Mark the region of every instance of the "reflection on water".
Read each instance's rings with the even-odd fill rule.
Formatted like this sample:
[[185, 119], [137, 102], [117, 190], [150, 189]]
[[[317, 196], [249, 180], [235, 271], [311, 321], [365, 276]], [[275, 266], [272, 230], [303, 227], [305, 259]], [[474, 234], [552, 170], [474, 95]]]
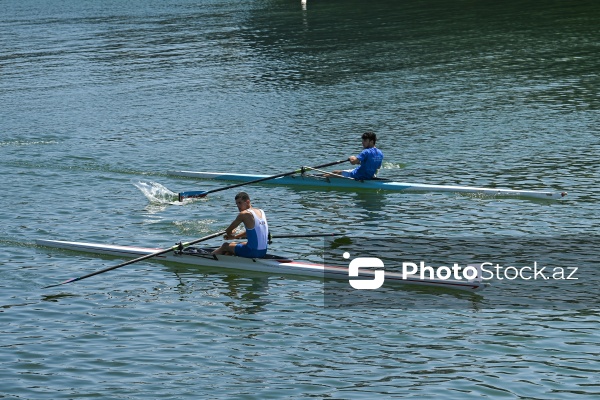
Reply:
[[223, 279], [227, 286], [227, 290], [222, 293], [229, 297], [234, 301], [224, 303], [236, 314], [253, 314], [265, 311], [267, 306], [271, 303], [268, 293], [269, 285], [269, 277], [259, 277], [245, 278], [239, 275], [227, 274]]
[[364, 218], [366, 226], [376, 224], [376, 221], [382, 221], [388, 218], [386, 210], [387, 201], [385, 193], [382, 191], [370, 192], [362, 191], [354, 192], [351, 197], [352, 206], [364, 210]]
[[[218, 300], [225, 305], [235, 314], [253, 314], [265, 311], [267, 306], [271, 303], [269, 292], [269, 279], [273, 279], [273, 276], [248, 272], [240, 274], [211, 267], [195, 267], [175, 266], [167, 264], [176, 277], [178, 282], [176, 289], [180, 296], [180, 301], [186, 301], [196, 291], [209, 292], [211, 296], [226, 297], [230, 299]], [[208, 289], [202, 282], [202, 277], [209, 279], [212, 288]]]

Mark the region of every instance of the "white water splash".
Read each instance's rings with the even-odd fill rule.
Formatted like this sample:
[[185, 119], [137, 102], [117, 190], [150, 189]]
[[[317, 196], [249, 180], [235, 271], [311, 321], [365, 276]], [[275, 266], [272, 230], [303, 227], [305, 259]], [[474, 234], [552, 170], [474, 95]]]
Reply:
[[153, 205], [165, 205], [169, 204], [176, 205], [180, 205], [185, 204], [178, 201], [178, 194], [171, 191], [162, 185], [158, 183], [151, 181], [133, 181], [134, 186], [136, 186]]
[[401, 169], [406, 167], [406, 164], [401, 163], [397, 163], [387, 162], [384, 161], [381, 169]]

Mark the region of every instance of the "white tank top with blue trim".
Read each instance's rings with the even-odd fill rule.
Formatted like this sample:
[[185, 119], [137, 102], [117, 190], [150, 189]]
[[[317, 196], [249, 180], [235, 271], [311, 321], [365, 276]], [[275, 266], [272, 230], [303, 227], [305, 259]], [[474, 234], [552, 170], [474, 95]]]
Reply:
[[268, 226], [265, 214], [263, 210], [257, 209], [262, 212], [262, 218], [259, 218], [252, 208], [248, 210], [253, 214], [254, 218], [255, 224], [253, 229], [246, 229], [247, 244], [250, 249], [257, 250], [266, 250], [268, 242]]

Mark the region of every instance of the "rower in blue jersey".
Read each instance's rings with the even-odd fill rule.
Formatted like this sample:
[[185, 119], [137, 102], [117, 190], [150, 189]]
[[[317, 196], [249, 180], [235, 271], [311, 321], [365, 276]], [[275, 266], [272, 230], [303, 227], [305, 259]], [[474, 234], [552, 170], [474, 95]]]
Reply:
[[333, 174], [341, 175], [341, 176], [358, 180], [368, 180], [376, 178], [378, 171], [381, 168], [384, 157], [382, 151], [375, 147], [377, 139], [375, 132], [365, 132], [362, 136], [362, 143], [363, 149], [359, 155], [348, 157], [351, 164], [360, 166], [353, 169], [347, 170], [341, 170], [333, 171]]
[[[264, 258], [267, 252], [268, 232], [268, 226], [265, 214], [263, 210], [252, 207], [249, 195], [245, 192], [240, 192], [235, 197], [236, 204], [238, 208], [239, 213], [235, 220], [228, 227], [224, 236], [226, 240], [247, 238], [247, 242], [240, 243], [232, 242], [226, 242], [222, 244], [220, 248], [216, 249], [212, 254], [217, 254], [234, 255], [249, 258]], [[237, 234], [233, 231], [243, 222], [246, 231]]]

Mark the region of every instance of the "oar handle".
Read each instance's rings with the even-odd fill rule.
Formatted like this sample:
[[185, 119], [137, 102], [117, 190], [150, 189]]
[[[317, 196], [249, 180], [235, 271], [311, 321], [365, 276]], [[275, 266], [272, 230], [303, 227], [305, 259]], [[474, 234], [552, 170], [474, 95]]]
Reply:
[[315, 169], [322, 168], [334, 165], [343, 163], [349, 161], [349, 157], [348, 159], [340, 160], [316, 166], [312, 167], [303, 167], [299, 169], [292, 171], [258, 179], [247, 182], [244, 182], [220, 188], [214, 189], [207, 191], [202, 191], [180, 192], [178, 195], [178, 200], [181, 202], [185, 198], [201, 198], [205, 197], [209, 194], [242, 186], [257, 183], [290, 175], [298, 173], [303, 173], [306, 168]]

